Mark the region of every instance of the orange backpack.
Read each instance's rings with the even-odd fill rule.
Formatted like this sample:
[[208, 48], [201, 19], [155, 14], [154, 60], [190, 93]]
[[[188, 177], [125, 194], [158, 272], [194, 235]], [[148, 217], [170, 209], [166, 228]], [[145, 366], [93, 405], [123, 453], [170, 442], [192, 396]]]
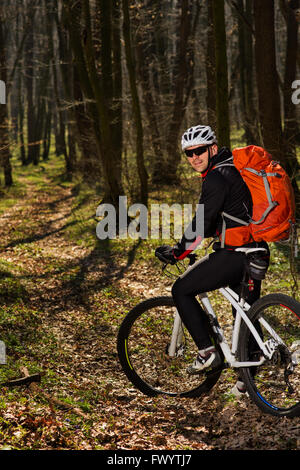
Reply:
[[[223, 217], [222, 244], [226, 244], [234, 246], [244, 244], [252, 240], [259, 242], [260, 241], [272, 242], [289, 239], [295, 229], [295, 201], [294, 194], [290, 179], [285, 171], [263, 148], [253, 145], [248, 147], [238, 148], [233, 150], [233, 164], [239, 171], [243, 179], [247, 185], [251, 193], [253, 204], [253, 211], [252, 218], [247, 222], [233, 217], [229, 214], [223, 213]], [[237, 227], [226, 230], [226, 217], [241, 223], [242, 227]], [[221, 164], [216, 167], [224, 166]]]

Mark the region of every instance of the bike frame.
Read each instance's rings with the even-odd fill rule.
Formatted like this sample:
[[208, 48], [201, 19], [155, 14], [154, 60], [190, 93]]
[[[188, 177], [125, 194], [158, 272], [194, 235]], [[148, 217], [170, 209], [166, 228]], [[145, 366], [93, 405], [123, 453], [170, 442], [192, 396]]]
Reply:
[[[218, 323], [217, 318], [210, 301], [206, 293], [200, 294], [200, 300], [207, 314], [212, 321], [213, 329], [219, 340], [219, 345], [229, 366], [236, 368], [243, 367], [258, 366], [264, 363], [266, 358], [271, 359], [277, 344], [285, 344], [263, 317], [258, 321], [267, 329], [274, 339], [263, 342], [258, 332], [249, 318], [246, 312], [250, 309], [250, 305], [245, 302], [244, 299], [239, 299], [239, 296], [231, 289], [227, 287], [218, 289], [222, 296], [226, 298], [235, 309], [236, 313], [232, 334], [232, 340], [231, 349], [225, 338], [223, 332]], [[258, 361], [241, 362], [236, 360], [236, 356], [241, 325], [243, 320], [254, 337], [263, 354], [262, 358]], [[183, 330], [181, 319], [176, 310], [170, 344], [168, 350], [168, 354], [172, 357], [176, 356], [177, 352], [182, 340]]]

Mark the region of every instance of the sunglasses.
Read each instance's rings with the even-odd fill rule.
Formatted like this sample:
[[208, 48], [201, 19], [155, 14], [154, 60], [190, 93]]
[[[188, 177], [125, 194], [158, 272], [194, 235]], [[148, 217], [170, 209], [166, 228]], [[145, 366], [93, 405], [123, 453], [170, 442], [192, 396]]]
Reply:
[[204, 153], [208, 150], [208, 146], [202, 146], [189, 150], [185, 150], [185, 155], [190, 158], [193, 157], [194, 153], [197, 156], [199, 156]]

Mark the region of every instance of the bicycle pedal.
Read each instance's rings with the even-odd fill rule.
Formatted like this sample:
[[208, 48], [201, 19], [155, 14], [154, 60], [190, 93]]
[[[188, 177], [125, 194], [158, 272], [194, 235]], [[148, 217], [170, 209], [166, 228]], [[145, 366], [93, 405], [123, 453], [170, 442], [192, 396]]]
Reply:
[[0, 363], [1, 365], [5, 365], [7, 363], [6, 358], [6, 347], [4, 342], [2, 341], [0, 341]]

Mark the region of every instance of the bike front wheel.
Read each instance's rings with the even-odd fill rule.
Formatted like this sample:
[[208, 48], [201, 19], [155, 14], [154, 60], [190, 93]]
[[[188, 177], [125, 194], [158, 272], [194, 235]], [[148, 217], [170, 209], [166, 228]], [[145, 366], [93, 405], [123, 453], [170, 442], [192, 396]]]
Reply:
[[[244, 381], [250, 396], [260, 409], [272, 415], [292, 417], [300, 416], [300, 303], [285, 294], [270, 294], [259, 299], [251, 308], [248, 313], [250, 319], [256, 328], [265, 344], [274, 351], [271, 359], [266, 359], [262, 365], [242, 369]], [[244, 323], [241, 330], [239, 352], [241, 361], [259, 361], [262, 357], [262, 352], [247, 327]]]
[[118, 355], [123, 370], [128, 378], [140, 391], [149, 396], [155, 396], [161, 394], [172, 396], [191, 397], [197, 397], [209, 391], [218, 380], [222, 370], [222, 366], [216, 370], [192, 376], [185, 371], [195, 358], [198, 351], [194, 342], [186, 329], [182, 327], [180, 342], [177, 344], [175, 356], [171, 357], [168, 352], [174, 323], [174, 318], [176, 311], [172, 297], [157, 297], [140, 303], [130, 311], [124, 319], [120, 327], [117, 340]]

